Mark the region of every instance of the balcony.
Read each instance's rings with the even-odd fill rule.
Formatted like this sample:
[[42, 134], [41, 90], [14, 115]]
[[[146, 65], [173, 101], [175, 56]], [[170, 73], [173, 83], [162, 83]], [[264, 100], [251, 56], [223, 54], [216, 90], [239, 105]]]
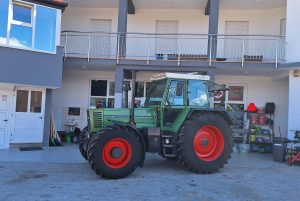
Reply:
[[64, 53], [65, 59], [70, 58], [77, 58], [86, 59], [89, 63], [91, 59], [108, 59], [117, 61], [126, 60], [144, 61], [146, 64], [150, 65], [152, 61], [168, 62], [175, 62], [179, 67], [184, 61], [195, 62], [205, 62], [211, 65], [214, 63], [239, 63], [242, 68], [247, 63], [274, 64], [274, 68], [277, 68], [279, 63], [283, 63], [285, 60], [286, 42], [284, 37], [275, 35], [220, 35], [198, 34], [161, 34], [129, 33], [125, 34], [119, 33], [106, 33], [84, 32], [62, 32], [61, 37], [62, 46], [65, 48]]

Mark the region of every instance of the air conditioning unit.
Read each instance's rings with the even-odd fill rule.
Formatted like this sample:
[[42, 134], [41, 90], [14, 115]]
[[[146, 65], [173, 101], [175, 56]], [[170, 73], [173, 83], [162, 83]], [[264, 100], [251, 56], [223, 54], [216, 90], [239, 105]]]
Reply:
[[294, 77], [300, 77], [300, 70], [294, 70]]

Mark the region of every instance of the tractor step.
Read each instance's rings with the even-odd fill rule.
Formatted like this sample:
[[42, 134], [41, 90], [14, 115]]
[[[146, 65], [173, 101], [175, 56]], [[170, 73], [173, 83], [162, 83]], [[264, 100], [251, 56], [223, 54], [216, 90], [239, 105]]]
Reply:
[[163, 147], [166, 148], [174, 148], [176, 146], [172, 144], [164, 144]]
[[167, 158], [176, 158], [177, 156], [178, 155], [170, 154], [165, 154], [164, 156]]
[[171, 135], [162, 135], [163, 138], [173, 138], [175, 136]]

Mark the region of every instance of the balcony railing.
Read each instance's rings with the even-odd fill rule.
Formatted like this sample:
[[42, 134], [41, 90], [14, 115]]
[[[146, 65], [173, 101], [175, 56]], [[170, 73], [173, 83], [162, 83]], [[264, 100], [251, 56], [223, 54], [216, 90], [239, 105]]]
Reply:
[[183, 61], [201, 61], [210, 63], [215, 62], [240, 62], [243, 68], [245, 62], [272, 63], [277, 67], [279, 63], [285, 61], [285, 55], [286, 45], [285, 38], [281, 36], [269, 35], [221, 35], [187, 34], [153, 34], [131, 33], [124, 34], [116, 33], [98, 33], [76, 32], [63, 32], [61, 36], [62, 45], [65, 49], [65, 58], [71, 57], [91, 59], [114, 59], [119, 62], [121, 59], [136, 60], [142, 60], [149, 64], [152, 60], [167, 61], [172, 61], [177, 62], [179, 66]]

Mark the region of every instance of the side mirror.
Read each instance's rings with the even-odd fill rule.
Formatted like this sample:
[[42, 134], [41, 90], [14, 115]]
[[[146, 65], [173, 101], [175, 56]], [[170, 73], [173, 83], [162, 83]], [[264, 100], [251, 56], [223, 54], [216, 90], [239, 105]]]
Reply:
[[177, 85], [176, 92], [176, 96], [182, 96], [183, 95], [184, 83], [180, 82], [178, 82]]

